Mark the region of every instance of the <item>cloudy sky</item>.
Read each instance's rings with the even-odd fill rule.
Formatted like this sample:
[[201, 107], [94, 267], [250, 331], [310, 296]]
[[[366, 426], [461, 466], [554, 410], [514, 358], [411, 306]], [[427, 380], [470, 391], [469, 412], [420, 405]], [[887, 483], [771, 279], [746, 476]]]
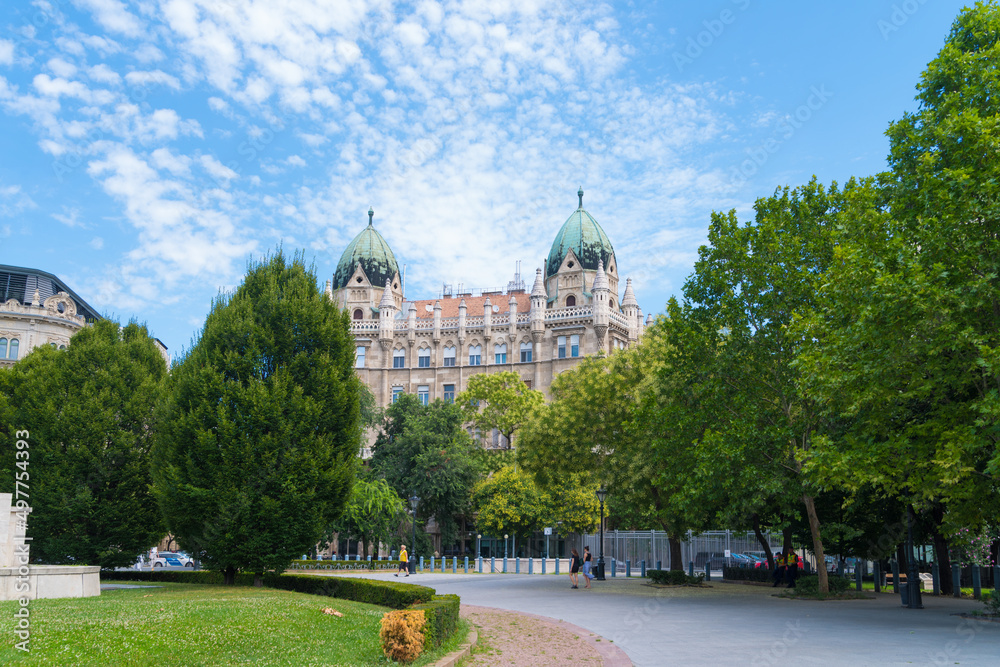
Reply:
[[747, 217], [755, 198], [818, 176], [824, 183], [884, 169], [887, 123], [914, 107], [914, 86], [964, 3], [947, 0], [845, 0], [835, 3], [740, 0], [600, 3], [530, 0], [392, 2], [388, 0], [19, 0], [0, 7], [0, 262], [55, 272], [100, 313], [143, 321], [175, 352], [190, 344], [218, 291], [238, 284], [248, 261], [278, 247], [304, 250], [323, 281], [331, 277], [343, 248], [367, 223], [367, 208], [374, 206], [376, 225], [407, 269], [407, 297], [433, 297], [445, 282], [483, 288], [508, 282], [518, 259], [532, 275], [584, 188], [586, 205], [614, 243], [621, 275], [632, 275], [644, 312], [658, 312], [689, 275], [712, 211], [735, 208]]

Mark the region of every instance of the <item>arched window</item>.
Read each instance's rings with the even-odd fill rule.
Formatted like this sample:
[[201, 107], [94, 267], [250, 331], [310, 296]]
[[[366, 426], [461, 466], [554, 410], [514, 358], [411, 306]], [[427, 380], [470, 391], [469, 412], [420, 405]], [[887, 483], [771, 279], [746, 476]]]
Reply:
[[418, 351], [418, 368], [430, 368], [431, 350], [428, 348], [420, 348]]
[[358, 308], [354, 310], [353, 316], [353, 320], [358, 321], [358, 320], [362, 320], [364, 315], [362, 309]]
[[7, 359], [7, 350], [8, 340], [5, 338], [0, 338], [0, 359]]
[[566, 299], [566, 307], [574, 307], [576, 304], [576, 297], [573, 295], [569, 295]]
[[17, 360], [19, 351], [19, 339], [12, 339], [10, 342], [9, 349], [8, 358], [12, 360]]
[[405, 358], [406, 354], [404, 349], [398, 348], [393, 351], [393, 368], [405, 368]]
[[507, 347], [506, 343], [495, 345], [495, 364], [507, 364]]

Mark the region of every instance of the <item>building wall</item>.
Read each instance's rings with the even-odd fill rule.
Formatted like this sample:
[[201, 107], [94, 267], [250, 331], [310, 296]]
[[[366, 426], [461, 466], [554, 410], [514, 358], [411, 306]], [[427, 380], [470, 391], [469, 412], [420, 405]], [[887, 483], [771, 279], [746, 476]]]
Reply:
[[[26, 305], [22, 304], [14, 298], [0, 304], [0, 348], [5, 348], [4, 358], [0, 358], [0, 365], [9, 366], [30, 353], [34, 348], [44, 345], [53, 345], [60, 348], [67, 346], [72, 335], [87, 324], [82, 316], [77, 314], [77, 307], [72, 298], [64, 291], [47, 298], [42, 304], [37, 301]], [[12, 354], [11, 341], [18, 341], [16, 356]]]

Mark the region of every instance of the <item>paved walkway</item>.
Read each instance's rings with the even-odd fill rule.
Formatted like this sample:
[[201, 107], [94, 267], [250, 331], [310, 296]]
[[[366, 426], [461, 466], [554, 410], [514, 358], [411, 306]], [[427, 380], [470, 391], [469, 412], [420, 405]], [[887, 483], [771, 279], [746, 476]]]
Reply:
[[[440, 593], [457, 593], [464, 603], [533, 613], [575, 624], [610, 639], [623, 649], [636, 665], [878, 665], [1000, 665], [1000, 624], [966, 619], [951, 614], [983, 608], [979, 602], [924, 596], [925, 610], [911, 610], [901, 607], [899, 595], [883, 594], [872, 600], [822, 602], [774, 598], [772, 588], [712, 582], [712, 589], [675, 588], [657, 589], [636, 578], [595, 582], [593, 590], [570, 589], [568, 576], [418, 574], [401, 580], [433, 587]], [[389, 575], [370, 574], [368, 578], [393, 578]]]

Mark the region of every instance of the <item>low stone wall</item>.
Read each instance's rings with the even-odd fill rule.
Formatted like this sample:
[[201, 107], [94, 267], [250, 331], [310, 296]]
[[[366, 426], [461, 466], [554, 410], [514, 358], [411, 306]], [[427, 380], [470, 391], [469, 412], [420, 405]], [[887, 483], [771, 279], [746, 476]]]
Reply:
[[[90, 597], [100, 595], [100, 566], [60, 566], [30, 565], [26, 576], [20, 573], [20, 567], [8, 567], [0, 568], [0, 600], [11, 600], [23, 598], [33, 599]], [[24, 583], [28, 583], [28, 589], [24, 590]]]

